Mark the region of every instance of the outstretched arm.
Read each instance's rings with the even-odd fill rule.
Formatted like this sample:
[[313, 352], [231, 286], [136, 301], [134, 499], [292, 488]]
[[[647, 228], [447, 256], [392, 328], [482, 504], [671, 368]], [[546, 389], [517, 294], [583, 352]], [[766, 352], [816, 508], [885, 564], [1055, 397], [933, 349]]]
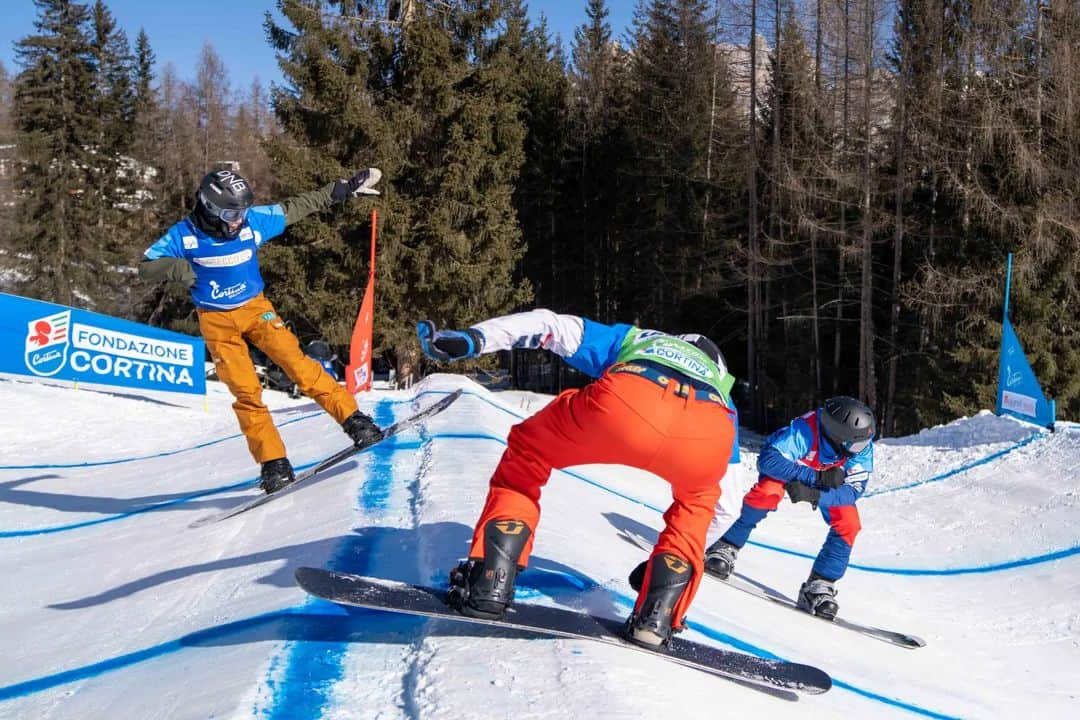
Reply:
[[286, 226], [299, 221], [314, 213], [327, 209], [334, 204], [343, 202], [347, 199], [366, 195], [370, 196], [381, 194], [373, 187], [381, 180], [382, 172], [376, 168], [365, 168], [349, 178], [330, 183], [318, 189], [288, 198], [279, 203], [283, 209]]
[[497, 317], [476, 324], [464, 330], [437, 330], [433, 322], [426, 320], [417, 323], [417, 330], [423, 351], [431, 358], [442, 361], [458, 360], [512, 348], [547, 349], [565, 357], [572, 354], [580, 345], [583, 334], [583, 320], [577, 316], [556, 314], [548, 310], [538, 309], [532, 311]]
[[137, 268], [138, 275], [141, 280], [152, 283], [166, 283], [187, 290], [195, 283], [196, 277], [193, 269], [187, 259], [182, 256], [175, 232], [171, 229], [146, 250]]
[[545, 309], [536, 309], [531, 311], [493, 318], [471, 326], [484, 336], [484, 353], [515, 348], [546, 349], [564, 357], [572, 356], [581, 345], [584, 332], [584, 319], [574, 315], [561, 315]]
[[144, 281], [152, 283], [169, 283], [183, 289], [189, 289], [195, 282], [195, 274], [190, 264], [186, 259], [171, 257], [163, 257], [155, 259], [144, 258], [137, 267], [139, 277]]
[[329, 208], [333, 203], [331, 195], [335, 183], [330, 183], [318, 189], [284, 199], [279, 203], [284, 213], [286, 226], [291, 225], [313, 214]]
[[476, 324], [465, 330], [437, 330], [431, 321], [421, 321], [417, 327], [422, 349], [428, 356], [441, 361], [462, 359], [500, 350], [517, 349], [545, 349], [564, 357], [570, 365], [592, 377], [597, 377], [613, 363], [631, 326], [622, 324], [606, 325], [579, 316], [558, 314], [546, 309], [537, 309], [532, 311], [493, 318]]

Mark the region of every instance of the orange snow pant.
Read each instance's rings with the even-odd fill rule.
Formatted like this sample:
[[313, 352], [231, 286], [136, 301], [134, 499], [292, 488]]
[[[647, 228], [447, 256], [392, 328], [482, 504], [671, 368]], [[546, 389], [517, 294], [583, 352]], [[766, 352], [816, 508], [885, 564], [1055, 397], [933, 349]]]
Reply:
[[[664, 514], [665, 526], [651, 555], [670, 553], [684, 559], [693, 568], [693, 577], [674, 610], [672, 626], [679, 628], [702, 577], [706, 534], [721, 493], [720, 484], [732, 452], [735, 430], [728, 408], [716, 401], [697, 398], [700, 393], [673, 378], [666, 378], [666, 385], [634, 373], [635, 366], [619, 365], [583, 389], [571, 389], [559, 395], [541, 411], [510, 429], [507, 447], [491, 479], [486, 503], [473, 535], [470, 558], [484, 558], [484, 528], [490, 520], [514, 519], [523, 521], [532, 530], [518, 563], [526, 567], [540, 515], [539, 497], [552, 469], [594, 463], [627, 465], [652, 472], [670, 483], [674, 501]], [[635, 610], [643, 603], [650, 578], [646, 576]]]
[[357, 410], [357, 400], [324, 371], [319, 363], [304, 354], [295, 335], [290, 331], [262, 293], [240, 308], [220, 311], [198, 310], [200, 330], [215, 366], [219, 379], [227, 385], [236, 400], [233, 407], [253, 458], [258, 463], [286, 457], [286, 450], [268, 409], [261, 399], [262, 388], [249, 353], [247, 341], [259, 348], [296, 383], [299, 390], [314, 400], [340, 423]]

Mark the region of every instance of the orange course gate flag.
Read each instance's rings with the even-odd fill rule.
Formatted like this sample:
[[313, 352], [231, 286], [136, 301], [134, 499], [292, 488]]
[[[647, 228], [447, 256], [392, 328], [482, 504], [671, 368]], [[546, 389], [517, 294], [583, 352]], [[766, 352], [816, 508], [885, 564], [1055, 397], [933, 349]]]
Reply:
[[351, 393], [370, 390], [372, 385], [372, 351], [376, 244], [377, 224], [377, 213], [372, 209], [371, 222], [371, 245], [368, 281], [363, 301], [355, 323], [350, 344], [350, 359], [346, 371], [346, 389]]

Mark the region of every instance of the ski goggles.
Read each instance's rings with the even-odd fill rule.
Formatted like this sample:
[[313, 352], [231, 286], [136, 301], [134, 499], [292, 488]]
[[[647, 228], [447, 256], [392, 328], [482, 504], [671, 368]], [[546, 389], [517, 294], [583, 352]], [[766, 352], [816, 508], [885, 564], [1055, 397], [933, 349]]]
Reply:
[[210, 214], [229, 224], [236, 224], [242, 222], [245, 218], [249, 208], [221, 208], [217, 206], [207, 198], [204, 194], [200, 192], [200, 199], [203, 205]]
[[847, 454], [852, 455], [856, 455], [862, 452], [870, 445], [872, 438], [868, 438], [860, 440], [850, 441], [843, 443], [843, 447]]

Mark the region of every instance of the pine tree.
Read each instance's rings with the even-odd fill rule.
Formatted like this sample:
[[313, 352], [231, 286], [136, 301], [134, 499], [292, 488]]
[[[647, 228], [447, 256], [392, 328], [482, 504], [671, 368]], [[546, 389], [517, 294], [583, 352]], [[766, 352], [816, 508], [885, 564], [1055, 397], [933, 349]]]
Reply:
[[[400, 220], [404, 236], [389, 247], [382, 264], [398, 293], [388, 299], [389, 315], [408, 327], [408, 320], [427, 316], [441, 325], [462, 325], [518, 307], [532, 296], [530, 285], [515, 281], [515, 270], [524, 253], [512, 195], [524, 157], [522, 146], [525, 138], [516, 75], [519, 65], [495, 27], [501, 18], [499, 3], [476, 2], [452, 14], [417, 9], [417, 18], [406, 27], [401, 60], [389, 120], [401, 112], [418, 124], [397, 137], [396, 146], [407, 149], [407, 162], [395, 179], [395, 188], [408, 199], [394, 220]], [[397, 358], [414, 351], [415, 341], [406, 334]]]
[[[10, 109], [12, 104], [12, 83], [5, 66], [0, 61], [0, 252], [5, 254], [9, 246], [10, 220], [11, 208], [14, 204], [15, 197], [13, 191], [12, 177], [14, 173], [15, 157], [14, 149], [15, 135]], [[0, 267], [6, 267], [11, 260], [4, 256], [0, 261]]]
[[[92, 112], [97, 119], [97, 134], [93, 148], [95, 193], [86, 195], [87, 208], [93, 208], [96, 229], [109, 256], [124, 264], [135, 254], [131, 212], [137, 208], [139, 194], [138, 169], [131, 156], [134, 125], [134, 94], [132, 86], [133, 59], [126, 35], [102, 0], [97, 0], [92, 9], [91, 51], [94, 62], [94, 92]], [[112, 299], [120, 314], [130, 314], [129, 299], [121, 303], [120, 294], [127, 295], [128, 283], [118, 283]]]
[[16, 42], [16, 54], [23, 69], [17, 77], [13, 108], [20, 162], [14, 181], [19, 197], [13, 241], [23, 277], [15, 289], [22, 294], [66, 304], [77, 303], [98, 306], [106, 299], [94, 294], [101, 278], [112, 272], [102, 246], [102, 238], [95, 229], [96, 217], [92, 211], [94, 148], [99, 136], [97, 118], [88, 109], [94, 107], [94, 59], [88, 32], [89, 10], [85, 5], [64, 0], [34, 0], [38, 10], [34, 33]]
[[768, 208], [770, 270], [777, 279], [774, 291], [777, 320], [769, 324], [769, 346], [783, 347], [782, 361], [769, 363], [775, 384], [785, 390], [772, 400], [779, 415], [792, 416], [822, 400], [821, 327], [818, 305], [828, 264], [821, 261], [818, 234], [822, 206], [819, 198], [821, 164], [831, 142], [815, 85], [814, 66], [802, 29], [793, 12], [784, 18], [777, 51], [770, 56], [768, 93], [762, 112], [762, 125], [773, 129], [762, 137], [763, 206]]
[[[641, 7], [635, 21], [637, 45], [633, 53], [634, 90], [631, 105], [634, 168], [631, 177], [637, 221], [629, 231], [635, 274], [636, 297], [626, 299], [634, 320], [664, 326], [682, 315], [697, 316], [697, 311], [685, 312], [682, 305], [690, 298], [692, 307], [699, 308], [703, 277], [714, 275], [729, 267], [722, 235], [716, 229], [724, 225], [722, 213], [717, 213], [727, 177], [712, 164], [717, 157], [709, 151], [723, 147], [722, 137], [735, 132], [734, 98], [723, 55], [718, 52], [711, 9], [704, 0], [655, 0]], [[716, 332], [711, 328], [698, 328], [705, 332]]]
[[634, 160], [630, 116], [631, 80], [629, 55], [613, 41], [605, 0], [589, 0], [586, 10], [587, 21], [575, 30], [570, 73], [571, 96], [566, 183], [569, 224], [559, 243], [551, 248], [549, 296], [554, 296], [561, 307], [576, 308], [608, 322], [618, 321], [623, 312], [633, 312], [623, 300], [634, 296], [629, 277], [633, 274], [632, 247], [626, 231], [631, 225], [628, 199], [632, 197], [630, 173]]
[[[586, 310], [564, 296], [555, 297], [554, 287], [557, 282], [563, 287], [568, 284], [558, 268], [560, 260], [579, 256], [576, 243], [567, 238], [575, 233], [568, 214], [566, 177], [569, 85], [565, 72], [563, 55], [549, 37], [546, 23], [543, 19], [534, 27], [530, 25], [519, 0], [514, 0], [509, 6], [507, 28], [503, 41], [519, 66], [517, 91], [526, 133], [524, 144], [524, 164], [514, 190], [515, 205], [527, 253], [523, 262], [521, 275], [533, 281], [540, 304], [569, 312]], [[572, 283], [582, 290], [581, 283]]]
[[141, 28], [136, 39], [134, 60], [131, 72], [131, 87], [130, 152], [135, 163], [133, 170], [137, 193], [130, 203], [136, 207], [135, 224], [145, 233], [149, 233], [160, 224], [157, 199], [162, 196], [160, 158], [164, 135], [161, 128], [162, 118], [156, 91], [153, 86], [155, 56], [145, 31]]
[[[500, 7], [484, 1], [453, 9], [417, 6], [400, 25], [389, 26], [352, 16], [333, 17], [318, 13], [314, 4], [284, 1], [280, 8], [296, 30], [269, 23], [272, 42], [283, 55], [282, 67], [292, 88], [277, 88], [273, 104], [284, 135], [271, 143], [271, 156], [285, 192], [301, 191], [371, 164], [384, 170], [376, 303], [380, 309], [375, 344], [394, 355], [400, 378], [412, 374], [417, 364], [414, 321], [427, 317], [444, 326], [467, 323], [517, 307], [530, 295], [528, 286], [515, 281], [514, 270], [523, 253], [512, 193], [523, 158], [524, 129], [516, 94], [515, 61], [497, 31]], [[367, 257], [366, 203], [350, 203], [334, 212], [298, 225], [289, 234], [308, 246], [268, 248], [264, 272], [283, 311], [303, 319], [335, 343], [345, 344], [359, 305]]]

